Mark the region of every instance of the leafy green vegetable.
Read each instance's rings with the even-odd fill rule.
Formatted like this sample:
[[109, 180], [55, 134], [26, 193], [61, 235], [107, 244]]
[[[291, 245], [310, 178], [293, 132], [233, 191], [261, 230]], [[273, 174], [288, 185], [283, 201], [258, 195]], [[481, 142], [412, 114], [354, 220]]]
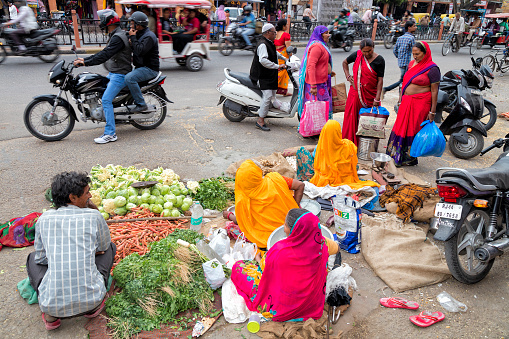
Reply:
[[198, 188], [195, 194], [192, 195], [194, 200], [199, 200], [203, 207], [209, 209], [222, 210], [227, 207], [228, 201], [235, 201], [234, 190], [232, 187], [228, 187], [227, 184], [229, 182], [234, 182], [234, 179], [229, 178], [225, 177], [218, 177], [216, 178], [212, 178], [201, 180]]

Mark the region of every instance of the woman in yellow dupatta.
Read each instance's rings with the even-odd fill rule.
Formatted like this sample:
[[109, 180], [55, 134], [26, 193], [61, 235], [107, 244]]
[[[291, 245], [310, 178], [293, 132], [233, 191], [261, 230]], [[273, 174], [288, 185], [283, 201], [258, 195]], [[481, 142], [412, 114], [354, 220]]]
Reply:
[[318, 187], [325, 187], [327, 184], [334, 187], [343, 185], [347, 185], [353, 189], [358, 189], [365, 186], [378, 187], [379, 185], [372, 181], [363, 181], [359, 180], [356, 167], [358, 162], [357, 153], [357, 148], [353, 142], [347, 139], [343, 139], [340, 123], [334, 120], [328, 120], [322, 130], [319, 139], [317, 147], [315, 151], [314, 166], [315, 173], [310, 182]]
[[256, 244], [260, 248], [266, 248], [268, 239], [271, 233], [277, 228], [284, 225], [286, 216], [289, 210], [295, 208], [299, 207], [293, 196], [293, 191], [289, 189], [288, 184], [282, 176], [278, 173], [273, 172], [268, 174], [264, 177], [261, 168], [256, 165], [252, 160], [247, 160], [237, 169], [235, 184], [235, 215], [240, 229], [245, 235], [247, 239]]

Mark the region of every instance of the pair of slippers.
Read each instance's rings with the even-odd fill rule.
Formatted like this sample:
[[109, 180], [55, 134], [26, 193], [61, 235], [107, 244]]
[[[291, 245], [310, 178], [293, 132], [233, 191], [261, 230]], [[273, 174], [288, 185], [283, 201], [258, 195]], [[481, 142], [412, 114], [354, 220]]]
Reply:
[[497, 115], [499, 116], [497, 117], [502, 118], [509, 121], [509, 112], [504, 112], [506, 113], [501, 113]]
[[[423, 311], [418, 315], [410, 316], [409, 319], [414, 325], [421, 327], [428, 327], [445, 319], [445, 315], [441, 312], [433, 312]], [[405, 299], [401, 298], [380, 298], [380, 304], [385, 307], [392, 308], [399, 308], [415, 310], [419, 309], [419, 304], [413, 301], [409, 301]]]
[[[61, 320], [59, 319], [56, 320], [52, 322], [48, 322], [45, 318], [45, 313], [42, 313], [42, 319], [45, 325], [47, 331], [53, 330], [59, 328], [61, 324]], [[104, 298], [102, 302], [98, 308], [92, 313], [83, 315], [87, 318], [94, 318], [98, 316], [102, 311], [104, 309], [105, 305], [106, 298]]]

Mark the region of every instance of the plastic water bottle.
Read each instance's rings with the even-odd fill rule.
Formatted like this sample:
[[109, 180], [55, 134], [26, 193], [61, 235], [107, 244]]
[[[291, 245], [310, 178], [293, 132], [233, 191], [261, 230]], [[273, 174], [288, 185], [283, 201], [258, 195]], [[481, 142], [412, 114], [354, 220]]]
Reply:
[[437, 299], [441, 306], [445, 308], [447, 311], [452, 312], [460, 312], [458, 311], [466, 312], [468, 308], [467, 307], [466, 305], [458, 301], [451, 296], [451, 295], [444, 291], [437, 296]]
[[191, 224], [190, 229], [199, 232], [201, 229], [202, 224], [203, 220], [204, 211], [202, 206], [201, 205], [198, 201], [194, 201], [192, 206], [191, 209], [192, 214], [191, 217]]

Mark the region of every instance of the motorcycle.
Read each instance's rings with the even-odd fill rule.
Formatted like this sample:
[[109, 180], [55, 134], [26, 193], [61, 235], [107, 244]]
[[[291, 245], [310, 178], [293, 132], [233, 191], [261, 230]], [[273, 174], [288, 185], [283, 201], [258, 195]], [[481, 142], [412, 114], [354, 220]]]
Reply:
[[399, 37], [405, 34], [404, 29], [405, 28], [398, 25], [391, 25], [389, 32], [384, 38], [384, 45], [386, 49], [391, 49], [396, 42]]
[[457, 280], [466, 284], [476, 283], [485, 278], [493, 265], [495, 258], [503, 254], [509, 246], [509, 170], [509, 133], [503, 138], [497, 139], [486, 149], [481, 152], [481, 156], [495, 147], [503, 147], [503, 152], [492, 166], [487, 168], [477, 169], [439, 168], [436, 172], [436, 181], [441, 201], [436, 205], [432, 221], [432, 227], [437, 229], [433, 239], [445, 242], [445, 256], [450, 271]]
[[7, 58], [7, 47], [9, 47], [13, 53], [17, 55], [37, 57], [43, 61], [49, 63], [54, 62], [59, 57], [60, 53], [57, 42], [56, 35], [61, 31], [58, 29], [52, 28], [36, 30], [26, 34], [21, 35], [20, 37], [27, 50], [22, 52], [18, 50], [17, 46], [12, 39], [11, 32], [15, 29], [6, 28], [2, 25], [0, 25], [0, 64]]
[[[229, 69], [225, 67], [224, 72], [226, 79], [218, 84], [216, 88], [221, 95], [219, 100], [218, 105], [223, 104], [223, 115], [230, 121], [235, 122], [239, 122], [243, 120], [247, 117], [258, 117], [257, 111], [259, 110], [262, 99], [262, 93], [259, 87], [251, 81], [249, 74], [237, 72], [233, 72]], [[298, 90], [299, 86], [293, 74], [300, 70], [300, 59], [294, 55], [298, 50], [291, 46], [286, 49], [290, 56], [289, 61], [286, 62], [288, 75], [293, 86], [293, 93], [289, 105], [286, 110], [277, 109], [273, 107], [269, 110], [267, 117], [272, 118], [294, 118], [297, 108]], [[288, 105], [287, 102], [282, 104]]]
[[[451, 112], [456, 105], [458, 100], [458, 92], [457, 88], [460, 83], [462, 78], [466, 79], [468, 87], [483, 91], [492, 88], [494, 79], [494, 75], [489, 66], [481, 64], [483, 58], [477, 58], [475, 61], [472, 57], [471, 59], [473, 67], [472, 70], [453, 70], [446, 73], [443, 76], [440, 83], [440, 89], [446, 92], [449, 96], [449, 101], [443, 109], [447, 112]], [[484, 97], [484, 106], [487, 110], [482, 112], [481, 121], [487, 131], [493, 127], [497, 119], [497, 113], [495, 104]]]
[[352, 49], [354, 40], [355, 31], [353, 28], [341, 27], [338, 26], [334, 27], [334, 25], [328, 25], [328, 29], [331, 35], [329, 39], [329, 44], [328, 42], [330, 48], [343, 48], [345, 52], [349, 52]]
[[[24, 120], [25, 126], [32, 135], [42, 140], [49, 141], [57, 141], [66, 137], [73, 129], [76, 121], [79, 121], [73, 106], [61, 95], [65, 92], [69, 92], [77, 105], [82, 121], [106, 122], [101, 101], [102, 96], [107, 86], [109, 79], [99, 74], [84, 72], [74, 76], [73, 71], [75, 67], [72, 63], [65, 64], [64, 59], [53, 66], [49, 72], [48, 79], [54, 86], [59, 88], [58, 95], [49, 94], [37, 96], [26, 106], [24, 113]], [[129, 90], [126, 86], [113, 100], [115, 119], [116, 124], [130, 124], [139, 129], [144, 130], [156, 129], [164, 120], [167, 112], [166, 102], [171, 102], [167, 97], [162, 85], [167, 77], [160, 72], [154, 79], [139, 83], [144, 99], [149, 107], [146, 111], [137, 113], [130, 113], [136, 106]]]
[[[225, 56], [228, 56], [232, 54], [234, 49], [245, 49], [247, 45], [244, 39], [241, 34], [243, 29], [237, 23], [233, 22], [229, 24], [226, 30], [226, 36], [222, 37], [219, 41], [218, 49], [221, 54]], [[253, 46], [257, 46], [258, 42], [261, 37], [262, 36], [256, 33], [253, 35], [249, 36], [251, 42]], [[252, 48], [253, 53], [256, 49]]]

